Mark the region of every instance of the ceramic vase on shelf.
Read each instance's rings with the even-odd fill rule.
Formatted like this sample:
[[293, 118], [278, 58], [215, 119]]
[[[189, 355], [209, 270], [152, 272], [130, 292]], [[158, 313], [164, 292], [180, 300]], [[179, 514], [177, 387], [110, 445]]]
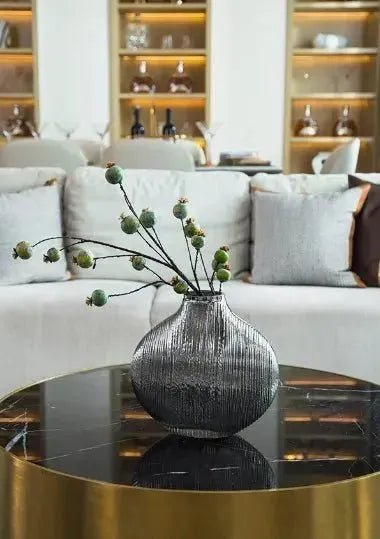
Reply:
[[267, 340], [252, 326], [235, 315], [227, 305], [224, 295], [220, 294], [198, 296], [190, 294], [184, 298], [181, 308], [173, 315], [154, 328], [145, 336], [136, 349], [131, 369], [132, 381], [138, 399], [147, 412], [170, 432], [193, 438], [223, 438], [238, 433], [258, 419], [270, 406], [278, 389], [279, 371], [275, 355]]

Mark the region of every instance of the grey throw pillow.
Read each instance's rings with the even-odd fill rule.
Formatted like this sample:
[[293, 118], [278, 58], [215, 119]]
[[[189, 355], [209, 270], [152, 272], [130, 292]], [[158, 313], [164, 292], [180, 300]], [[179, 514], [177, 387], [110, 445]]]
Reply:
[[59, 189], [57, 185], [52, 185], [28, 190], [17, 193], [0, 195], [0, 285], [21, 284], [36, 282], [58, 281], [66, 279], [66, 259], [64, 253], [59, 263], [43, 263], [43, 254], [52, 246], [63, 248], [62, 240], [57, 240], [38, 246], [34, 251], [33, 257], [28, 260], [13, 259], [12, 252], [17, 243], [21, 241], [27, 241], [33, 244], [44, 238], [62, 236], [60, 200]]
[[308, 285], [348, 287], [364, 286], [359, 277], [351, 271], [353, 234], [355, 225], [355, 215], [360, 212], [368, 194], [370, 187], [366, 186], [339, 193], [330, 193], [318, 195], [277, 194], [256, 192], [254, 198], [255, 232], [254, 265], [251, 282], [258, 284]]

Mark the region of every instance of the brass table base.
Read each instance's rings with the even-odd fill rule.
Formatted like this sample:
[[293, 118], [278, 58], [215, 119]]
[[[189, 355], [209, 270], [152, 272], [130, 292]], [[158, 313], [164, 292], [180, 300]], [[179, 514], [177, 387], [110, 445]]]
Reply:
[[220, 493], [145, 490], [83, 480], [47, 470], [21, 460], [0, 450], [0, 539], [363, 539], [380, 539], [380, 474], [357, 479], [319, 486], [271, 491]]

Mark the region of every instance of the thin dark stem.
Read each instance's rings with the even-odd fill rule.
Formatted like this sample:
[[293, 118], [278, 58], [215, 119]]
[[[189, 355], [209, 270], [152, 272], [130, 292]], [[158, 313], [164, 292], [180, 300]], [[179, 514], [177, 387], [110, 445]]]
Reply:
[[163, 281], [158, 281], [156, 282], [147, 284], [139, 288], [134, 290], [127, 293], [115, 294], [109, 295], [109, 298], [120, 297], [130, 295], [138, 292], [151, 286], [155, 286], [159, 284], [167, 284]]
[[137, 231], [138, 234], [142, 239], [149, 247], [150, 248], [159, 256], [166, 262], [166, 260], [162, 254], [153, 246], [150, 243], [141, 233], [140, 231]]
[[189, 241], [188, 237], [186, 236], [185, 229], [183, 222], [184, 221], [181, 221], [182, 227], [183, 232], [187, 247], [189, 257], [192, 270], [195, 280], [197, 286], [199, 290], [200, 291], [201, 291], [199, 282], [195, 266], [194, 266], [190, 248]]
[[145, 265], [145, 269], [152, 273], [153, 274], [161, 280], [161, 282], [162, 282], [168, 285], [170, 285], [172, 284], [168, 282], [157, 273], [153, 270], [150, 268], [146, 266]]
[[[53, 237], [47, 238], [36, 243], [31, 247], [36, 247], [41, 244], [48, 241], [59, 240], [64, 240], [77, 241], [83, 243], [87, 243], [95, 245], [99, 245], [127, 253], [130, 255], [136, 255], [141, 256], [156, 263], [171, 269], [184, 279], [194, 292], [198, 293], [199, 291], [197, 289], [187, 277], [175, 266], [169, 263], [160, 260], [154, 257], [142, 253], [117, 246], [108, 243], [95, 240], [88, 239], [68, 236], [59, 236], [57, 237]], [[112, 258], [111, 257], [102, 257], [105, 258]]]
[[66, 251], [71, 248], [73, 247], [81, 244], [85, 242], [82, 241], [78, 241], [70, 245], [64, 247], [60, 249], [60, 253], [62, 251]]
[[220, 282], [219, 289], [219, 295], [222, 291], [222, 282]]
[[202, 264], [207, 280], [210, 287], [211, 292], [215, 292], [212, 282], [209, 277], [208, 274], [204, 260], [201, 250], [200, 252], [200, 256]]
[[123, 194], [126, 203], [128, 207], [144, 229], [147, 235], [158, 248], [162, 250], [162, 252], [173, 269], [194, 291], [198, 292], [196, 288], [182, 271], [178, 267], [173, 260], [165, 250], [162, 246], [159, 241], [157, 241], [153, 234], [151, 234], [149, 230], [141, 223], [140, 219], [135, 210], [122, 184], [120, 184], [120, 188]]
[[157, 241], [159, 244], [162, 250], [164, 250], [164, 248], [155, 228], [153, 227], [152, 229]]

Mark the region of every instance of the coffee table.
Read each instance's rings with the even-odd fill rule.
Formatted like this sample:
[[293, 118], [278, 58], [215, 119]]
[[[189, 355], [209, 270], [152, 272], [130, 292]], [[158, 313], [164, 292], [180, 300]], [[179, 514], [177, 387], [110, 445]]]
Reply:
[[281, 367], [281, 388], [270, 410], [255, 424], [236, 437], [224, 440], [202, 441], [169, 436], [137, 403], [130, 380], [128, 367], [118, 367], [82, 373], [48, 381], [12, 394], [0, 403], [0, 538], [5, 539], [305, 539], [378, 539], [380, 535], [380, 387], [354, 379], [311, 370], [289, 367]]

